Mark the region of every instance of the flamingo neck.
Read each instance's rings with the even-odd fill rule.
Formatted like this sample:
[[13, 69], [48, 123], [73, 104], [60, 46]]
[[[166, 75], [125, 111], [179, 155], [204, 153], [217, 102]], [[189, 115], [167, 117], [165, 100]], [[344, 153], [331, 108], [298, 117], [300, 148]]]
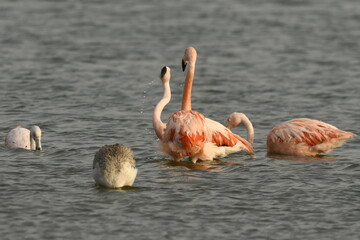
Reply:
[[161, 114], [165, 106], [170, 102], [171, 98], [171, 91], [169, 82], [163, 84], [164, 91], [163, 98], [159, 101], [154, 110], [153, 115], [153, 127], [158, 138], [161, 139], [163, 138], [166, 126], [166, 124], [161, 121]]
[[192, 87], [195, 69], [195, 65], [193, 64], [189, 64], [189, 66], [185, 79], [185, 83], [183, 91], [182, 106], [182, 110], [191, 110], [191, 97]]
[[247, 137], [248, 143], [249, 141], [252, 145], [254, 141], [254, 129], [252, 124], [250, 120], [245, 116], [242, 119], [242, 121], [244, 124], [247, 130]]
[[34, 139], [31, 135], [30, 133], [30, 149], [32, 150], [36, 150], [36, 144]]

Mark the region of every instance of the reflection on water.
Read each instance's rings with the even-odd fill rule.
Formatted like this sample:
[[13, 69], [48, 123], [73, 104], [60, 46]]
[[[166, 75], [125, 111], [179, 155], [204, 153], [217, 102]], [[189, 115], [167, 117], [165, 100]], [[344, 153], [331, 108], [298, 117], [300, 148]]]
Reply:
[[290, 162], [299, 163], [313, 163], [327, 161], [327, 162], [336, 163], [336, 155], [320, 155], [313, 157], [292, 156], [277, 154], [269, 154], [269, 152], [266, 156], [266, 157], [278, 160], [285, 160]]
[[94, 187], [99, 190], [99, 192], [128, 192], [140, 190], [140, 187], [130, 186], [126, 186], [118, 188], [106, 188], [101, 186], [97, 184], [95, 184]]
[[175, 161], [171, 160], [164, 160], [162, 165], [168, 167], [184, 167], [191, 170], [205, 170], [212, 171], [216, 169], [217, 169], [217, 165], [222, 164], [223, 164], [223, 162], [219, 160], [209, 161], [198, 161], [195, 163], [194, 163], [190, 160]]
[[219, 172], [223, 170], [223, 167], [227, 166], [236, 165], [240, 165], [244, 166], [252, 164], [249, 162], [238, 162], [233, 160], [229, 158], [230, 159], [223, 160], [215, 159], [211, 161], [205, 161], [199, 160], [195, 163], [194, 163], [190, 160], [175, 161], [171, 160], [163, 160], [161, 161], [163, 166], [168, 167], [185, 167], [186, 169], [193, 170], [203, 170], [215, 172]]

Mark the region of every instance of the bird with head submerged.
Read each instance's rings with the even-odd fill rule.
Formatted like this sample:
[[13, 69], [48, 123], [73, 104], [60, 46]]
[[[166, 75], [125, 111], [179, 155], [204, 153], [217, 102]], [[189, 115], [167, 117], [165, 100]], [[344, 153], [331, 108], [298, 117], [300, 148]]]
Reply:
[[5, 144], [6, 148], [10, 149], [23, 148], [21, 149], [40, 151], [42, 150], [41, 140], [42, 134], [41, 128], [36, 125], [32, 126], [30, 130], [26, 129], [19, 126], [11, 130], [7, 135], [5, 139]]
[[154, 110], [153, 119], [153, 124], [156, 134], [160, 140], [160, 149], [166, 154], [171, 156], [176, 162], [187, 156], [191, 158], [192, 162], [196, 163], [197, 159], [206, 160], [212, 160], [219, 157], [224, 157], [232, 153], [244, 150], [250, 154], [254, 154], [252, 146], [248, 141], [233, 133], [227, 128], [221, 124], [205, 117], [200, 113], [192, 110], [191, 103], [192, 84], [194, 77], [197, 54], [196, 50], [192, 47], [187, 47], [182, 62], [183, 71], [188, 68], [185, 78], [185, 83], [183, 91], [182, 106], [181, 110], [170, 115], [165, 125], [161, 120], [161, 112], [165, 106], [170, 101], [171, 93], [169, 84], [170, 78], [170, 72], [168, 66], [162, 69], [161, 79], [164, 87], [164, 96], [157, 105]]
[[96, 153], [94, 157], [92, 175], [96, 183], [103, 187], [110, 188], [119, 188], [125, 186], [132, 186], [135, 180], [137, 173], [136, 162], [134, 158], [132, 150], [128, 147], [124, 145], [120, 144], [116, 144], [112, 145], [106, 145], [100, 148]]
[[332, 125], [317, 120], [305, 118], [298, 118], [300, 119], [295, 119], [284, 122], [277, 125], [271, 129], [267, 136], [267, 151], [271, 154], [277, 154], [299, 156], [316, 156], [322, 153], [327, 153], [344, 143], [355, 136], [353, 133], [341, 130]]
[[[300, 119], [295, 119], [284, 122], [277, 125], [268, 133], [267, 140], [267, 152], [270, 154], [274, 154], [309, 157], [309, 156], [313, 157], [323, 153], [327, 153], [344, 143], [355, 136], [353, 133], [340, 130], [334, 126], [321, 121], [305, 118], [298, 118]], [[230, 114], [227, 120], [228, 128], [232, 129], [242, 123], [248, 128], [248, 141], [252, 143], [254, 138], [253, 135], [252, 126], [245, 114], [233, 112], [235, 113]]]

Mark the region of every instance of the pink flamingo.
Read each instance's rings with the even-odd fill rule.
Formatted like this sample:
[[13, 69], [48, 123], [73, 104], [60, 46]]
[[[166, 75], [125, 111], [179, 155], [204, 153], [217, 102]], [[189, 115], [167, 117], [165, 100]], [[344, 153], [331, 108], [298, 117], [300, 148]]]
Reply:
[[287, 155], [304, 156], [315, 156], [324, 153], [329, 153], [332, 149], [342, 145], [345, 141], [354, 137], [354, 134], [350, 132], [340, 130], [332, 125], [316, 120], [304, 118], [295, 119], [276, 125], [269, 133], [267, 137], [267, 149], [268, 153], [274, 153]]
[[191, 93], [197, 55], [196, 50], [191, 47], [187, 47], [182, 62], [183, 72], [188, 65], [188, 70], [186, 74], [182, 103], [182, 110], [174, 113], [169, 116], [166, 124], [161, 122], [161, 112], [165, 106], [170, 100], [171, 95], [168, 83], [170, 79], [170, 72], [167, 68], [163, 69], [161, 76], [164, 88], [164, 96], [157, 105], [154, 110], [153, 121], [154, 130], [161, 141], [160, 146], [161, 150], [166, 154], [172, 157], [175, 161], [179, 161], [184, 157], [189, 156], [194, 164], [198, 159], [205, 160], [212, 160], [218, 157], [224, 157], [232, 153], [244, 150], [251, 154], [254, 153], [251, 145], [248, 141], [233, 133], [227, 128], [221, 124], [205, 117], [200, 113], [192, 110], [191, 105]]
[[[345, 141], [354, 137], [353, 133], [340, 130], [332, 125], [325, 123], [321, 121], [304, 118], [294, 119], [277, 125], [268, 133], [267, 140], [267, 149], [268, 153], [299, 156], [315, 156], [324, 153], [328, 153], [333, 149], [343, 144]], [[232, 113], [228, 118], [228, 122], [229, 128], [235, 127], [241, 123], [241, 119], [238, 113]], [[251, 134], [249, 140], [251, 143]]]

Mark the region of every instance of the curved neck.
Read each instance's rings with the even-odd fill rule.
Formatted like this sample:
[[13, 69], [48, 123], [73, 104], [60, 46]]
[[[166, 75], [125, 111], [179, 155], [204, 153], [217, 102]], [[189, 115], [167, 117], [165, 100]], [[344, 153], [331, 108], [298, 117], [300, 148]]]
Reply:
[[182, 110], [191, 110], [191, 99], [192, 85], [194, 76], [195, 68], [195, 64], [189, 64], [187, 73], [185, 79], [185, 83], [183, 91], [182, 106]]
[[161, 114], [165, 106], [170, 102], [171, 98], [171, 91], [169, 82], [163, 84], [164, 92], [163, 98], [159, 101], [154, 110], [153, 115], [153, 127], [156, 134], [159, 139], [162, 139], [165, 131], [166, 125], [166, 124], [161, 121]]
[[32, 150], [36, 150], [36, 145], [35, 141], [31, 135], [30, 133], [30, 149]]
[[248, 143], [249, 141], [252, 145], [254, 141], [254, 129], [252, 124], [250, 120], [245, 116], [244, 116], [242, 120], [242, 121], [244, 124], [247, 130], [247, 137]]

